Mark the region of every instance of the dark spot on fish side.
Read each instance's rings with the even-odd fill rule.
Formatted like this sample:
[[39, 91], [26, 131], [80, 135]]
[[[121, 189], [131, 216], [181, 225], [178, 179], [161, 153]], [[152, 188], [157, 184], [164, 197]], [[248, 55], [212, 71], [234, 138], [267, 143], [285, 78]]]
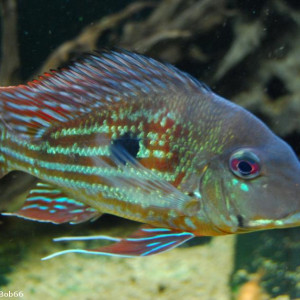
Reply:
[[242, 216], [241, 215], [237, 215], [238, 226], [242, 228], [243, 226], [244, 228], [244, 220]]
[[275, 76], [274, 76], [267, 82], [266, 87], [266, 91], [269, 96], [273, 101], [278, 99], [283, 96], [287, 95], [289, 92], [286, 87], [284, 83], [279, 77]]
[[127, 160], [125, 160], [128, 156], [129, 154], [130, 158], [136, 158], [139, 151], [140, 146], [139, 145], [139, 139], [131, 133], [127, 132], [116, 139], [112, 141], [111, 148], [111, 152], [114, 157], [122, 163], [125, 164]]

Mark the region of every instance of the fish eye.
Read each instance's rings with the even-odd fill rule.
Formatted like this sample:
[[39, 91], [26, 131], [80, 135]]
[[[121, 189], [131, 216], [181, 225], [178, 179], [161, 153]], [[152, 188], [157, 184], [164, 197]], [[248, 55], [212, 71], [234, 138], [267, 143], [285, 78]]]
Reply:
[[239, 150], [232, 154], [229, 161], [229, 165], [232, 172], [237, 176], [244, 179], [251, 179], [257, 177], [260, 173], [260, 161], [257, 155], [250, 150], [248, 149], [242, 149], [244, 150]]

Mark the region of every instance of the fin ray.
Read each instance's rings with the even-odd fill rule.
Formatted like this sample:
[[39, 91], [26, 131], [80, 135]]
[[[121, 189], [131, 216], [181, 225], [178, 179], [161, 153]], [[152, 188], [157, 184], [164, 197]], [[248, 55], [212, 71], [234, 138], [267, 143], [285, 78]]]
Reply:
[[114, 102], [125, 101], [132, 101], [149, 98], [149, 92], [162, 95], [168, 93], [204, 93], [210, 92], [207, 86], [187, 74], [168, 64], [161, 63], [145, 56], [125, 51], [118, 51], [105, 52], [100, 54], [95, 52], [85, 56], [80, 60], [63, 69], [46, 73], [37, 80], [33, 80], [26, 85], [21, 85], [14, 87], [0, 87], [0, 94], [1, 99], [0, 108], [0, 113], [3, 117], [3, 124], [9, 124], [14, 131], [25, 137], [41, 137], [47, 128], [56, 123], [63, 123], [73, 119], [79, 115], [88, 113], [95, 109]]
[[[57, 252], [42, 259], [45, 260], [68, 253], [79, 253], [99, 255], [103, 255], [125, 257], [147, 256], [161, 253], [176, 247], [194, 237], [194, 234], [187, 232], [182, 232], [170, 229], [162, 228], [153, 228], [149, 226], [142, 227], [132, 235], [126, 238], [113, 238], [105, 236], [96, 236], [91, 239], [103, 239], [115, 241], [115, 243], [111, 245], [89, 250], [77, 249], [71, 249]], [[61, 241], [84, 240], [90, 239], [91, 238], [79, 237], [67, 237], [65, 238], [59, 238], [54, 241]]]
[[187, 204], [191, 199], [190, 197], [179, 190], [170, 183], [156, 174], [151, 170], [142, 165], [128, 153], [117, 148], [114, 152], [112, 159], [116, 165], [118, 171], [116, 172], [116, 168], [111, 167], [100, 157], [94, 157], [94, 166], [113, 171], [101, 175], [110, 186], [118, 188], [118, 193], [123, 194], [123, 199], [134, 199], [144, 207], [159, 207], [162, 209], [173, 209], [180, 215]]
[[34, 188], [29, 193], [24, 204], [18, 211], [10, 213], [3, 213], [3, 215], [17, 216], [22, 218], [44, 222], [51, 222], [57, 224], [65, 223], [68, 222], [72, 224], [79, 223], [99, 217], [101, 215], [98, 211], [75, 200], [67, 196], [57, 188], [45, 183], [38, 182]]

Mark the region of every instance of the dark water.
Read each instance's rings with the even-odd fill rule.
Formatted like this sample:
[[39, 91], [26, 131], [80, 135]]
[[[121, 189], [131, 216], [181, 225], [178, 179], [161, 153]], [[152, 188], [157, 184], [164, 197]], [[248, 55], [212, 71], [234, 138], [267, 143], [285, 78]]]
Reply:
[[32, 0], [30, 1], [18, 1], [19, 24], [18, 29], [19, 41], [19, 45], [22, 62], [21, 70], [22, 78], [26, 79], [34, 72], [52, 51], [65, 41], [76, 37], [84, 27], [98, 20], [106, 15], [112, 14], [119, 11], [132, 1], [127, 0], [123, 1], [119, 0], [113, 1], [104, 0], [98, 1], [94, 0], [80, 1], [67, 0], [59, 1], [44, 1]]
[[[300, 2], [295, 0], [259, 1], [220, 0], [216, 1], [182, 0], [148, 1], [149, 5], [123, 17], [119, 14], [135, 1], [59, 0], [44, 1], [36, 0], [15, 0], [17, 17], [16, 45], [20, 61], [12, 81], [21, 83], [43, 71], [43, 66], [51, 54], [55, 53], [59, 46], [78, 37], [85, 28], [117, 13], [120, 19], [110, 18], [108, 26], [103, 23], [101, 32], [95, 39], [93, 48], [75, 45], [65, 52], [62, 59], [52, 61], [53, 68], [68, 64], [69, 60], [78, 57], [83, 52], [105, 48], [120, 47], [139, 52], [172, 63], [207, 83], [215, 91], [247, 108], [269, 125], [273, 130], [290, 144], [300, 156], [300, 58]], [[19, 285], [19, 291], [29, 286], [24, 299], [38, 299], [43, 287], [47, 287], [46, 299], [75, 299], [78, 292], [85, 299], [109, 299], [115, 295], [108, 292], [118, 287], [121, 299], [172, 299], [177, 292], [176, 288], [181, 285], [187, 299], [222, 299], [210, 292], [202, 293], [202, 287], [193, 284], [194, 277], [198, 276], [184, 260], [194, 260], [199, 269], [204, 265], [196, 254], [192, 257], [186, 256], [185, 251], [211, 246], [214, 239], [194, 240], [176, 252], [182, 265], [172, 258], [164, 260], [176, 267], [167, 270], [166, 281], [158, 283], [148, 274], [159, 271], [157, 264], [154, 270], [140, 262], [138, 266], [130, 263], [123, 269], [126, 282], [121, 280], [118, 267], [125, 264], [118, 259], [100, 262], [97, 257], [75, 261], [60, 259], [57, 264], [66, 264], [64, 276], [68, 277], [68, 284], [64, 284], [64, 278], [47, 282], [43, 272], [49, 272], [49, 279], [61, 276], [55, 267], [39, 260], [41, 256], [49, 254], [52, 236], [98, 233], [98, 228], [119, 233], [126, 227], [131, 228], [132, 224], [114, 217], [108, 217], [91, 224], [82, 224], [77, 227], [66, 225], [58, 226], [0, 217], [0, 292], [18, 288], [16, 281], [22, 278], [23, 283]], [[284, 295], [288, 299], [300, 299], [300, 229], [296, 229], [269, 231], [237, 236], [233, 252], [233, 260], [228, 262], [230, 270], [227, 283], [227, 289], [223, 299], [235, 299], [240, 288], [253, 281], [253, 296], [257, 290], [260, 297], [250, 299], [272, 299]], [[104, 279], [103, 294], [97, 296], [87, 285], [94, 279], [95, 270], [91, 269], [89, 279], [82, 269], [98, 264], [100, 270], [103, 263], [113, 272], [101, 274], [106, 279], [98, 278], [99, 286]], [[213, 282], [219, 271], [217, 266], [215, 272], [202, 284], [207, 286]], [[146, 278], [153, 290], [145, 288]], [[33, 263], [31, 273], [26, 261]], [[120, 280], [108, 281], [109, 276]], [[3, 56], [1, 62], [12, 58]], [[1, 48], [8, 41], [2, 39]], [[247, 299], [241, 294], [239, 300]], [[72, 273], [77, 274], [72, 281]], [[177, 269], [184, 270], [182, 275]], [[151, 277], [145, 277], [144, 271]], [[52, 282], [58, 285], [50, 287]], [[176, 268], [177, 262], [181, 267]]]

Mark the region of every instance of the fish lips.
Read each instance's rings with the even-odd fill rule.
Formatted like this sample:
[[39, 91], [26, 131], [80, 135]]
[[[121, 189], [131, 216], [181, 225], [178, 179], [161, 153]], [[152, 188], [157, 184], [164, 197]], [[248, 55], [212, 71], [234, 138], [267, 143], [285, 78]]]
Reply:
[[[262, 230], [267, 229], [282, 228], [295, 227], [300, 226], [300, 212], [296, 212], [298, 213], [291, 214], [287, 216], [280, 219], [275, 220], [269, 219], [262, 219], [250, 220], [248, 223], [248, 229], [251, 230], [257, 229], [257, 230], [261, 229]], [[244, 229], [247, 230], [246, 226]]]

